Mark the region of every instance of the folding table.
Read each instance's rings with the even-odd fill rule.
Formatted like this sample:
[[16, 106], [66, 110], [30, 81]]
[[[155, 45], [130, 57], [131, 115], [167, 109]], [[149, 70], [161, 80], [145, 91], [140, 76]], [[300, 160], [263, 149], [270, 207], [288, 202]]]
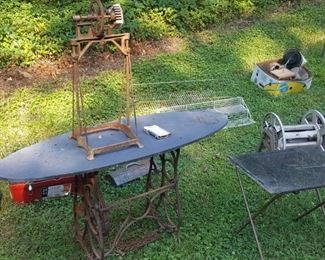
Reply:
[[[239, 232], [250, 223], [252, 227], [258, 250], [261, 259], [264, 259], [261, 247], [254, 222], [255, 218], [263, 212], [275, 201], [286, 194], [321, 188], [325, 186], [325, 154], [320, 148], [314, 147], [296, 148], [282, 151], [260, 152], [229, 157], [232, 164], [236, 166], [236, 171], [244, 201], [248, 215], [248, 220], [240, 227]], [[273, 195], [266, 203], [253, 214], [251, 213], [241, 177], [240, 171], [249, 177], [267, 192]], [[296, 220], [300, 219], [325, 204], [319, 196], [320, 203], [303, 214], [299, 216]]]

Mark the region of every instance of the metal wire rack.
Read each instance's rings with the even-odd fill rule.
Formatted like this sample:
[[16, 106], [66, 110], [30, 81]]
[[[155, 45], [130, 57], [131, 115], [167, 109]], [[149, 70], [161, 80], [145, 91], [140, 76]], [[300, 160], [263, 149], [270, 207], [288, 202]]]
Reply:
[[201, 91], [199, 92], [191, 91], [189, 92], [183, 92], [175, 94], [171, 94], [167, 99], [152, 98], [152, 99], [141, 100], [141, 99], [136, 102], [136, 115], [143, 115], [153, 113], [158, 113], [176, 111], [184, 111], [202, 109], [214, 109], [228, 115], [228, 123], [227, 128], [243, 126], [255, 123], [247, 106], [242, 97], [216, 97], [212, 91]]

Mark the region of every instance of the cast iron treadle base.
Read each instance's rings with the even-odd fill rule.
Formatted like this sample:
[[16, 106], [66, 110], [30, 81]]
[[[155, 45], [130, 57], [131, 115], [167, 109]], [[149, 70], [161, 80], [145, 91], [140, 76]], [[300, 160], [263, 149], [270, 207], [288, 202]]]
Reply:
[[[160, 154], [157, 158], [151, 157], [144, 192], [129, 198], [120, 200], [109, 204], [105, 202], [96, 178], [87, 178], [87, 175], [76, 177], [76, 189], [74, 201], [74, 222], [76, 239], [80, 244], [89, 258], [94, 259], [103, 259], [110, 256], [118, 254], [123, 254], [128, 251], [134, 250], [158, 239], [163, 232], [174, 233], [179, 237], [179, 231], [181, 220], [181, 212], [178, 186], [179, 176], [177, 168], [180, 150], [178, 149], [167, 154]], [[132, 231], [134, 226], [141, 221], [154, 223], [154, 227], [146, 228], [142, 228], [135, 236]], [[114, 228], [112, 217], [114, 212], [122, 211], [126, 209], [125, 213], [118, 217], [122, 222]], [[142, 213], [137, 214], [140, 205]]]

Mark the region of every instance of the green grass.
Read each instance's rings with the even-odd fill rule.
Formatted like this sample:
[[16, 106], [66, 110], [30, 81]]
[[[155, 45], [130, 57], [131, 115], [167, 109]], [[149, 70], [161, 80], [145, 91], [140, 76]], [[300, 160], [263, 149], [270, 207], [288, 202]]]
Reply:
[[[254, 151], [260, 139], [260, 123], [264, 115], [270, 111], [277, 113], [285, 124], [295, 124], [307, 110], [312, 108], [325, 112], [325, 61], [321, 54], [325, 24], [324, 10], [325, 3], [315, 6], [305, 6], [287, 13], [268, 16], [244, 28], [217, 28], [192, 35], [184, 41], [184, 45], [179, 52], [171, 54], [160, 54], [154, 58], [134, 62], [133, 71], [135, 82], [148, 82], [210, 78], [218, 78], [220, 81], [207, 84], [181, 86], [167, 85], [162, 88], [152, 85], [138, 86], [136, 90], [138, 94], [144, 93], [148, 96], [178, 93], [188, 90], [209, 90], [220, 96], [243, 96], [257, 124], [223, 131], [210, 138], [184, 148], [182, 154], [180, 168], [182, 175], [180, 184], [183, 214], [183, 221], [181, 229], [181, 242], [176, 245], [173, 236], [166, 235], [160, 240], [127, 255], [126, 259], [252, 259], [258, 258], [252, 233], [249, 227], [237, 236], [234, 232], [246, 214], [234, 170], [227, 159], [229, 155]], [[10, 202], [7, 184], [1, 182], [0, 189], [4, 196], [0, 217], [0, 259], [83, 259], [83, 253], [72, 237], [72, 198], [45, 201], [29, 205], [15, 205]], [[0, 156], [3, 157], [25, 146], [54, 135], [69, 131], [71, 122], [71, 87], [68, 83], [61, 86], [45, 85], [21, 88], [11, 93], [0, 92], [2, 97], [0, 105]], [[256, 222], [266, 257], [273, 259], [325, 259], [324, 242], [324, 220], [318, 211], [298, 222], [294, 222], [292, 218], [316, 201], [315, 193], [304, 193], [299, 195], [290, 195], [273, 206]], [[249, 80], [253, 63], [264, 60], [282, 56], [284, 50], [291, 47], [299, 47], [309, 62], [307, 66], [314, 76], [311, 90], [302, 93], [276, 98], [257, 88]], [[117, 72], [107, 72], [86, 81], [86, 102], [90, 117], [96, 114], [95, 123], [114, 116], [119, 113], [112, 104], [118, 104], [120, 90]], [[269, 196], [258, 187], [245, 178], [246, 185], [252, 205], [256, 206]], [[140, 189], [138, 184], [128, 190]], [[109, 190], [114, 195], [115, 191]]]

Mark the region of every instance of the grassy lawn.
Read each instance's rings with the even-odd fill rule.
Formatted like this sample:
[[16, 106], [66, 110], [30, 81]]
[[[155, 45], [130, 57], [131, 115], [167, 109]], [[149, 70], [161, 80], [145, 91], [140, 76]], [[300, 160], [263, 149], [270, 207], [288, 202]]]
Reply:
[[[271, 111], [277, 113], [285, 124], [295, 124], [308, 109], [316, 109], [325, 113], [325, 60], [321, 55], [325, 30], [325, 2], [317, 5], [306, 5], [289, 12], [270, 15], [245, 27], [238, 26], [213, 29], [191, 35], [184, 40], [179, 51], [171, 54], [162, 53], [150, 59], [138, 60], [132, 64], [135, 83], [194, 79], [217, 78], [214, 82], [176, 86], [139, 85], [136, 89], [137, 95], [158, 96], [191, 90], [202, 91], [208, 90], [219, 96], [243, 96], [257, 124], [225, 130], [210, 138], [184, 148], [182, 152], [180, 167], [182, 175], [180, 184], [183, 214], [183, 221], [181, 229], [181, 242], [176, 245], [173, 236], [165, 235], [162, 239], [126, 256], [126, 259], [252, 259], [259, 258], [250, 227], [237, 236], [234, 232], [246, 214], [234, 170], [227, 159], [229, 155], [254, 151], [260, 140], [260, 124], [265, 114]], [[0, 215], [0, 259], [83, 259], [83, 253], [78, 244], [74, 241], [72, 225], [72, 198], [44, 201], [30, 205], [13, 205], [10, 201], [7, 184], [1, 182], [0, 187], [3, 197]], [[27, 86], [8, 93], [0, 90], [0, 154], [1, 158], [21, 148], [51, 136], [69, 131], [71, 123], [71, 83], [63, 83], [60, 85], [46, 84], [38, 86]], [[316, 201], [315, 193], [304, 193], [297, 195], [289, 195], [268, 210], [264, 216], [257, 220], [257, 226], [266, 257], [273, 259], [325, 259], [324, 240], [325, 225], [320, 210], [297, 222], [292, 221], [296, 215]], [[307, 67], [313, 74], [312, 88], [306, 92], [278, 98], [274, 98], [258, 88], [249, 80], [254, 62], [281, 57], [285, 49], [298, 46], [308, 61]], [[84, 81], [88, 114], [96, 123], [106, 118], [112, 118], [118, 113], [117, 104], [120, 88], [118, 71], [109, 71]], [[245, 181], [251, 203], [256, 206], [269, 196], [246, 178]], [[137, 185], [125, 189], [141, 189]]]

